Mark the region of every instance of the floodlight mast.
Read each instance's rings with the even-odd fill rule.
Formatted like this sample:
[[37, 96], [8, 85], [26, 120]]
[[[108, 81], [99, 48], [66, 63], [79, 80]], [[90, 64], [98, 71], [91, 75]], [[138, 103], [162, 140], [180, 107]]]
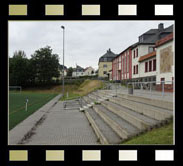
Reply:
[[62, 81], [62, 94], [64, 97], [64, 43], [65, 31], [65, 27], [63, 26], [60, 27], [63, 29], [63, 64], [62, 71], [63, 69], [62, 74], [63, 72]]

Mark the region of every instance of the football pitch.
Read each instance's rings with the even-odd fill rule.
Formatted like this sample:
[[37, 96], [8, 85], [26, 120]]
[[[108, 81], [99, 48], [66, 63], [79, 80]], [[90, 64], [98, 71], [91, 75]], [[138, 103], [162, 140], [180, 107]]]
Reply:
[[[54, 93], [49, 93], [31, 92], [27, 92], [21, 91], [23, 92], [10, 92], [9, 95], [9, 130], [11, 130], [13, 128], [19, 123], [25, 119], [30, 115], [47, 103], [58, 94]], [[28, 99], [27, 110], [26, 112], [26, 99]]]

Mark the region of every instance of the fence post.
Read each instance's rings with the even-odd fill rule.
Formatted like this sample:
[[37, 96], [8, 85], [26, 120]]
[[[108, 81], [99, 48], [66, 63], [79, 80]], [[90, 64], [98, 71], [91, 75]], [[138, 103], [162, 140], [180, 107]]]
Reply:
[[162, 96], [164, 96], [164, 81], [162, 81]]
[[68, 91], [67, 94], [67, 100], [69, 96], [69, 95]]
[[134, 82], [132, 82], [133, 91], [134, 93]]
[[152, 95], [152, 91], [151, 82], [150, 83], [150, 95]]
[[28, 104], [29, 100], [30, 99], [26, 98], [26, 103], [25, 110], [26, 112], [28, 108]]

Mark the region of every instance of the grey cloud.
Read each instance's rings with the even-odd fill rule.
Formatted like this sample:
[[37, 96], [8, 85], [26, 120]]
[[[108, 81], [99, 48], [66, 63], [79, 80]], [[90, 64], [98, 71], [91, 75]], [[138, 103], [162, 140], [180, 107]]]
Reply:
[[130, 45], [138, 41], [138, 36], [152, 28], [157, 28], [158, 24], [161, 22], [165, 23], [165, 27], [175, 23], [172, 21], [9, 21], [9, 56], [12, 56], [14, 51], [19, 50], [24, 50], [28, 57], [36, 50], [47, 45], [52, 46], [53, 52], [59, 54], [60, 59], [60, 63], [62, 63], [62, 49], [63, 32], [60, 26], [63, 25], [65, 26], [65, 63], [68, 67], [71, 66], [75, 66], [76, 63], [81, 66], [85, 67], [90, 66], [97, 68], [98, 62], [99, 57], [103, 55], [109, 47], [115, 53], [119, 53]]

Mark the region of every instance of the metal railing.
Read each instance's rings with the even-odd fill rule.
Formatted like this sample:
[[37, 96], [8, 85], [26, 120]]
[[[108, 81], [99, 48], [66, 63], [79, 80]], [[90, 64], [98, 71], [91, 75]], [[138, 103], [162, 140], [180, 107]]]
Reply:
[[157, 92], [156, 95], [161, 94], [161, 96], [165, 96], [165, 93], [174, 92], [174, 81], [151, 81], [149, 82], [130, 82], [127, 84], [127, 88], [129, 91], [129, 88], [133, 88], [133, 90], [138, 90], [139, 93], [145, 93], [149, 92], [150, 96], [151, 95], [155, 92]]

